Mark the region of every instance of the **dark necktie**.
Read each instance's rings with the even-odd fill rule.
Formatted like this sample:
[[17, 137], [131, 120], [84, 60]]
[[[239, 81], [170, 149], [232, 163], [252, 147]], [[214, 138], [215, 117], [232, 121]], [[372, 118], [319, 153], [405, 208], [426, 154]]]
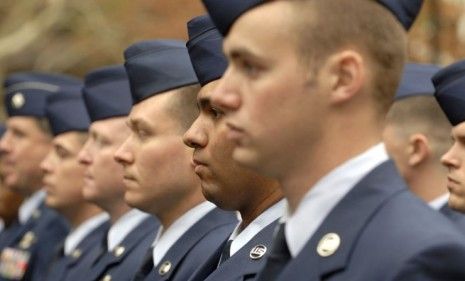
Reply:
[[136, 274], [133, 280], [134, 281], [141, 281], [145, 279], [153, 269], [154, 268], [153, 255], [153, 248], [150, 248], [146, 254], [146, 255], [143, 261], [142, 265]]
[[283, 222], [279, 227], [274, 239], [272, 249], [263, 269], [262, 270], [259, 275], [257, 281], [270, 281], [275, 279], [279, 274], [291, 258], [291, 256], [285, 237], [285, 225]]
[[223, 248], [222, 253], [220, 259], [219, 266], [224, 262], [230, 257], [230, 251], [231, 245], [233, 241], [234, 240], [228, 240], [224, 247]]

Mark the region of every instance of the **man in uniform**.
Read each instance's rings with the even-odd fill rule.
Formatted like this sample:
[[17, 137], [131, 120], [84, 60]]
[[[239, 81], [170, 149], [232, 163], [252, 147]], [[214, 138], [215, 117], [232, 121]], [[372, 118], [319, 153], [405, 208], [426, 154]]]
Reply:
[[300, 1], [274, 1], [260, 5], [247, 11], [237, 18], [225, 39], [224, 50], [230, 64], [211, 98], [213, 106], [225, 112], [224, 121], [229, 128], [228, 136], [236, 145], [233, 154], [234, 160], [265, 175], [277, 178], [288, 201], [286, 213], [276, 235], [272, 251], [258, 280], [459, 280], [465, 278], [465, 270], [461, 264], [465, 257], [465, 242], [462, 235], [447, 219], [424, 204], [409, 192], [381, 142], [381, 133], [386, 113], [393, 99], [405, 60], [406, 46], [405, 30], [391, 13], [374, 1], [356, 0], [304, 0]]
[[190, 280], [250, 280], [256, 277], [264, 263], [271, 247], [271, 243], [275, 226], [284, 209], [284, 203], [279, 186], [276, 181], [262, 177], [253, 171], [240, 166], [232, 160], [231, 155], [234, 144], [226, 138], [226, 129], [221, 121], [222, 113], [211, 106], [210, 96], [227, 66], [227, 62], [222, 52], [222, 37], [218, 32], [208, 16], [201, 16], [193, 19], [188, 23], [189, 39], [187, 45], [192, 64], [202, 87], [197, 96], [197, 105], [200, 110], [200, 114], [184, 136], [184, 142], [194, 149], [193, 160], [195, 170], [201, 181], [202, 190], [206, 198], [221, 208], [227, 210], [238, 210], [241, 220], [234, 231], [226, 241], [222, 252], [214, 253]]
[[[10, 190], [3, 184], [3, 180], [1, 180], [1, 171], [0, 174], [0, 234], [4, 229], [9, 227], [17, 219], [19, 206], [21, 205], [23, 199], [21, 195]], [[6, 131], [6, 126], [2, 123], [0, 126], [0, 139]], [[1, 159], [0, 162], [0, 171], [1, 169]]]
[[411, 191], [432, 207], [448, 217], [465, 233], [465, 216], [450, 209], [447, 203], [449, 196], [446, 186], [447, 178], [447, 170], [441, 164], [440, 159], [450, 146], [450, 131], [451, 127], [446, 117], [439, 106], [434, 97], [434, 88], [431, 81], [432, 76], [440, 69], [436, 66], [410, 63], [405, 65], [402, 79], [396, 95], [395, 100], [388, 113], [386, 120], [386, 126], [383, 132], [383, 140], [386, 145], [386, 149], [395, 162], [401, 174], [406, 181]]
[[144, 265], [134, 280], [187, 280], [221, 244], [231, 232], [236, 220], [234, 214], [222, 211], [204, 199], [198, 178], [193, 170], [192, 157], [192, 150], [183, 144], [182, 136], [192, 123], [198, 113], [195, 102], [199, 86], [184, 43], [176, 40], [156, 40], [136, 43], [125, 50], [125, 66], [129, 77], [134, 104], [128, 118], [128, 124], [132, 132], [114, 156], [124, 167], [124, 176], [126, 188], [125, 200], [132, 206], [152, 214], [159, 219], [162, 224]]
[[450, 193], [448, 203], [451, 208], [460, 212], [465, 213], [465, 143], [465, 110], [465, 93], [464, 89], [465, 81], [465, 62], [464, 60], [452, 64], [439, 71], [432, 79], [435, 89], [435, 96], [439, 104], [452, 126], [450, 135], [454, 143], [447, 152], [441, 157], [441, 162], [448, 170], [446, 186]]
[[89, 272], [86, 276], [86, 280], [130, 280], [141, 265], [146, 251], [153, 241], [159, 224], [153, 217], [136, 209], [131, 209], [124, 200], [123, 168], [114, 160], [113, 155], [129, 134], [129, 130], [125, 123], [126, 117], [132, 105], [132, 100], [129, 87], [128, 77], [122, 64], [97, 69], [89, 73], [85, 78], [83, 92], [85, 104], [91, 120], [88, 139], [79, 155], [79, 161], [86, 167], [83, 193], [85, 198], [101, 207], [110, 215], [111, 225], [102, 248], [96, 248], [94, 260]]
[[65, 88], [79, 85], [80, 81], [72, 77], [55, 74], [33, 73], [17, 73], [8, 76], [5, 82], [5, 103], [8, 115], [6, 123], [7, 129], [0, 142], [0, 150], [2, 154], [2, 176], [5, 186], [11, 190], [26, 197], [19, 209], [18, 218], [0, 237], [0, 246], [2, 250], [0, 258], [0, 280], [38, 280], [44, 277], [57, 246], [64, 238], [68, 231], [68, 226], [64, 219], [44, 204], [45, 193], [41, 189], [43, 173], [40, 168], [40, 163], [51, 148], [51, 135], [45, 115], [45, 105], [47, 96], [58, 94]]
[[82, 189], [84, 177], [84, 167], [78, 162], [78, 154], [87, 138], [87, 132], [89, 124], [89, 118], [82, 97], [81, 90], [82, 86], [71, 88], [68, 93], [47, 97], [46, 114], [54, 137], [52, 141], [53, 147], [41, 164], [41, 168], [44, 172], [44, 188], [46, 192], [46, 204], [64, 216], [71, 227], [71, 231], [57, 252], [49, 271], [44, 280], [51, 281], [71, 280], [69, 277], [73, 272], [83, 274], [88, 265], [90, 251], [99, 246], [108, 229], [108, 215], [95, 205], [86, 201], [82, 194]]

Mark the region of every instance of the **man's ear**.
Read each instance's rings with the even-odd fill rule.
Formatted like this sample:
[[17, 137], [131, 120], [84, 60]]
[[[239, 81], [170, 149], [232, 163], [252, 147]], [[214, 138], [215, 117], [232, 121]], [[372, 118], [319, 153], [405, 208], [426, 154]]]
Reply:
[[422, 134], [414, 134], [410, 136], [408, 146], [408, 166], [416, 166], [426, 161], [430, 157], [431, 153], [431, 148], [428, 140], [426, 136]]
[[364, 84], [366, 77], [366, 67], [362, 57], [358, 52], [351, 50], [345, 50], [329, 57], [327, 61], [327, 71], [329, 79], [331, 94], [331, 103], [338, 104], [344, 103], [352, 99], [360, 90]]

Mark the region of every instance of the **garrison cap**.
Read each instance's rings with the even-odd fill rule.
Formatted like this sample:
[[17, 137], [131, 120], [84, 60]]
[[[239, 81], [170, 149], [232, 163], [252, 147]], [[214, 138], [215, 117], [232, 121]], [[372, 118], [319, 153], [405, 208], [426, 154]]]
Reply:
[[8, 116], [20, 116], [45, 117], [46, 98], [53, 94], [59, 93], [69, 87], [81, 87], [81, 81], [74, 77], [58, 74], [31, 72], [22, 72], [10, 75], [4, 82], [5, 94], [5, 104]]
[[399, 85], [396, 95], [395, 99], [398, 100], [414, 96], [433, 96], [435, 90], [431, 80], [434, 74], [438, 72], [440, 68], [438, 66], [427, 64], [408, 63], [404, 67], [402, 78]]
[[189, 85], [197, 84], [198, 82], [195, 72], [193, 68], [184, 42], [177, 40], [154, 40], [150, 41], [143, 41], [132, 45], [124, 51], [126, 71], [128, 75], [134, 104], [152, 96]]
[[465, 60], [463, 60], [452, 64], [442, 69], [437, 74], [433, 76], [432, 80], [436, 90], [435, 92], [435, 96], [440, 106], [452, 125], [455, 126], [465, 121]]
[[[222, 35], [226, 36], [234, 22], [243, 14], [249, 10], [257, 6], [266, 2], [266, 0], [202, 0], [202, 1], [213, 21]], [[378, 2], [388, 9], [398, 20], [407, 31], [410, 29], [419, 13], [424, 0], [378, 0]]]
[[93, 70], [86, 75], [84, 80], [83, 95], [84, 100], [91, 122], [93, 122], [114, 117], [119, 117], [128, 115], [131, 109], [133, 103], [127, 74], [123, 65], [112, 65]]
[[202, 86], [214, 80], [221, 78], [227, 67], [227, 60], [222, 50], [223, 37], [221, 35], [218, 31], [208, 15], [203, 15], [194, 18], [187, 23], [189, 39], [186, 45], [187, 46], [190, 58], [200, 84]]
[[244, 13], [258, 5], [264, 3], [264, 0], [202, 0], [202, 1], [208, 12], [212, 20], [222, 35], [226, 36], [234, 22]]
[[411, 28], [421, 9], [424, 0], [378, 0], [378, 2], [390, 10], [402, 25], [407, 31]]
[[85, 132], [89, 129], [90, 120], [87, 113], [82, 96], [81, 87], [76, 87], [70, 88], [60, 94], [47, 96], [46, 105], [46, 116], [49, 122], [53, 135], [56, 136], [60, 134], [72, 131], [80, 131]]

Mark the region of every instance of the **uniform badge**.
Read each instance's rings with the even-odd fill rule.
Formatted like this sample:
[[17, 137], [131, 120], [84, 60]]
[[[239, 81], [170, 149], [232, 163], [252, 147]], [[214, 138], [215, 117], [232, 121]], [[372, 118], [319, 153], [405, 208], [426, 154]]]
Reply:
[[32, 244], [36, 241], [36, 237], [34, 233], [31, 231], [29, 231], [23, 236], [19, 244], [19, 247], [24, 250], [30, 248]]
[[117, 247], [116, 247], [114, 251], [114, 255], [117, 257], [119, 257], [125, 252], [125, 248], [123, 246], [119, 246]]
[[22, 279], [27, 269], [30, 257], [30, 252], [22, 250], [13, 248], [5, 248], [2, 252], [0, 259], [0, 276], [7, 279], [11, 279], [18, 280]]
[[36, 219], [40, 218], [41, 214], [41, 211], [40, 210], [35, 210], [32, 214], [32, 216], [35, 220]]
[[331, 255], [335, 253], [339, 247], [341, 243], [341, 240], [338, 234], [334, 233], [327, 233], [322, 237], [317, 246], [317, 252], [320, 256], [325, 257], [331, 256]]
[[166, 275], [170, 270], [172, 265], [170, 261], [166, 261], [160, 266], [159, 271], [158, 271], [161, 276]]
[[81, 256], [82, 252], [80, 249], [75, 249], [71, 254], [71, 256], [75, 259], [77, 259]]
[[252, 248], [249, 254], [249, 257], [252, 259], [256, 260], [262, 258], [265, 254], [267, 250], [267, 247], [261, 244], [259, 244]]
[[23, 94], [19, 92], [18, 92], [13, 95], [11, 101], [11, 106], [12, 104], [13, 108], [18, 109], [24, 106], [25, 102], [25, 98]]
[[104, 276], [101, 280], [102, 281], [111, 281], [112, 279], [111, 275], [108, 274]]

